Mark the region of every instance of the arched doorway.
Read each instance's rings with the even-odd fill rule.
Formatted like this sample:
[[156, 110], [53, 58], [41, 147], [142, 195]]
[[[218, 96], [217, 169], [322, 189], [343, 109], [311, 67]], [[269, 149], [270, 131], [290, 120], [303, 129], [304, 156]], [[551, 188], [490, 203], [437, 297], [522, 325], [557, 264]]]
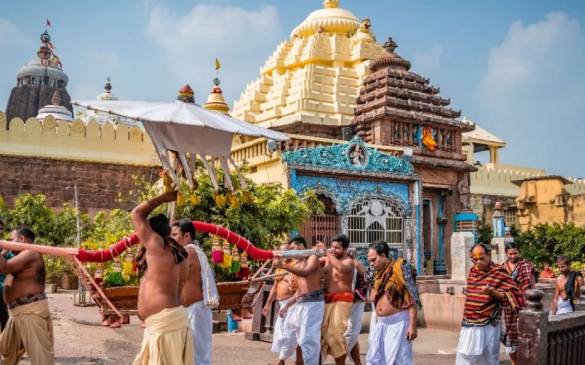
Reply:
[[314, 216], [306, 221], [301, 228], [301, 234], [307, 241], [309, 247], [313, 246], [317, 241], [321, 241], [327, 244], [329, 244], [334, 236], [340, 233], [340, 218], [337, 212], [336, 202], [335, 202], [334, 197], [329, 194], [318, 191], [317, 196], [324, 206], [324, 211], [322, 215]]
[[365, 197], [357, 200], [352, 203], [349, 210], [348, 215], [344, 216], [344, 227], [350, 240], [351, 244], [362, 247], [379, 240], [384, 240], [395, 250], [397, 254], [402, 254], [404, 247], [404, 211], [400, 203], [391, 197]]

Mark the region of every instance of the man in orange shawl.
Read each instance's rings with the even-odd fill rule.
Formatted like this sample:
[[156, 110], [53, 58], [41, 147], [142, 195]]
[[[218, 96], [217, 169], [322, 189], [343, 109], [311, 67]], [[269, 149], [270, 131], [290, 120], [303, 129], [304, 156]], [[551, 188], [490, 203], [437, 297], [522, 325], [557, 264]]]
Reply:
[[371, 341], [366, 358], [367, 365], [380, 365], [384, 364], [393, 365], [408, 365], [413, 364], [412, 347], [412, 342], [417, 336], [416, 322], [417, 310], [419, 303], [414, 274], [410, 265], [402, 257], [394, 261], [389, 255], [389, 246], [383, 241], [370, 244], [368, 255], [368, 260], [375, 270], [375, 276], [372, 291], [375, 311], [377, 318], [376, 324], [370, 337]]
[[500, 321], [503, 306], [516, 313], [524, 304], [524, 298], [518, 285], [502, 267], [492, 262], [490, 250], [482, 244], [475, 244], [471, 250], [471, 256], [475, 264], [470, 270], [467, 280], [466, 295], [462, 325], [459, 341], [457, 348], [456, 365], [467, 365], [482, 364], [497, 365], [499, 352], [501, 328]]

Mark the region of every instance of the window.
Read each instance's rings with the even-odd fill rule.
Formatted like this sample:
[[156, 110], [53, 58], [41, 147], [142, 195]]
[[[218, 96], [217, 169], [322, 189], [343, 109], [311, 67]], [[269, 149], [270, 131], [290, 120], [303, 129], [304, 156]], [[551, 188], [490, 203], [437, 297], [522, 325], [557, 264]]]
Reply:
[[511, 208], [504, 211], [505, 225], [508, 227], [515, 226], [516, 224], [516, 215], [517, 211], [515, 208]]
[[345, 217], [348, 236], [351, 244], [362, 245], [366, 245], [379, 240], [384, 240], [391, 246], [399, 247], [402, 250], [404, 233], [404, 215], [399, 205], [391, 199], [387, 198], [372, 198], [368, 199], [361, 199], [354, 203], [350, 210], [350, 214]]

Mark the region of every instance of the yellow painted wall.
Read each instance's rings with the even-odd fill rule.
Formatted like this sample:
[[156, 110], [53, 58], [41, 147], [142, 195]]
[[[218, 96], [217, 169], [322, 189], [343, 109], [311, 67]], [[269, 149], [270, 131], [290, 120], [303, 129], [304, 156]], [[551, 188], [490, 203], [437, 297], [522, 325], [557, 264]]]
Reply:
[[0, 111], [0, 154], [12, 156], [21, 156], [62, 159], [82, 161], [147, 166], [158, 166], [159, 164], [154, 148], [147, 134], [138, 127], [129, 127], [125, 125], [115, 125], [109, 122], [101, 125], [94, 121], [87, 123], [77, 119], [71, 122], [63, 121], [57, 121], [50, 117], [45, 118], [42, 122], [34, 118], [30, 118], [25, 122], [18, 118], [13, 119], [10, 123], [10, 129], [6, 129], [6, 115]]
[[552, 224], [557, 223], [562, 224], [572, 222], [579, 226], [585, 226], [585, 195], [570, 195], [567, 191], [564, 179], [555, 177], [544, 179], [523, 181], [518, 195], [516, 199], [518, 210], [518, 218], [517, 222], [523, 232], [539, 224]]

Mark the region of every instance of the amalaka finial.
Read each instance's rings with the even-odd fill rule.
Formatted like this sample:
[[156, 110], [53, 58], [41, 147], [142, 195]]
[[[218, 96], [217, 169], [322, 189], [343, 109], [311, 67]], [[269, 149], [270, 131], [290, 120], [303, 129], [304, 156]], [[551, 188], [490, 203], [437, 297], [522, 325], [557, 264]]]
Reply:
[[339, 0], [324, 0], [323, 3], [324, 8], [338, 8], [339, 4]]
[[179, 91], [179, 93], [176, 100], [188, 103], [194, 103], [194, 93], [192, 89], [189, 85], [184, 85]]
[[106, 83], [104, 87], [105, 91], [107, 92], [111, 92], [112, 86], [111, 87], [110, 77], [107, 77], [106, 79]]
[[385, 42], [383, 46], [386, 51], [390, 53], [393, 53], [394, 51], [398, 46], [396, 42], [391, 38], [393, 37], [389, 37], [387, 41]]

